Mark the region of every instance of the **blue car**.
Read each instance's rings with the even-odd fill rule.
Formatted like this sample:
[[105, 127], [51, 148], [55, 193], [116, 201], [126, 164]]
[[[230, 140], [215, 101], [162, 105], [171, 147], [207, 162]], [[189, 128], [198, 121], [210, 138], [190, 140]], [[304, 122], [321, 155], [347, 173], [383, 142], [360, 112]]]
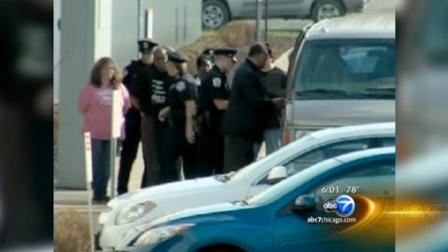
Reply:
[[139, 252], [159, 251], [168, 252], [212, 252], [243, 251], [269, 252], [274, 251], [339, 251], [343, 249], [347, 251], [394, 251], [394, 224], [392, 218], [388, 218], [386, 212], [394, 198], [395, 152], [395, 148], [388, 147], [354, 152], [326, 160], [300, 172], [250, 199], [243, 201], [217, 204], [186, 210], [171, 214], [135, 228], [126, 234], [122, 240], [122, 246], [127, 247]]

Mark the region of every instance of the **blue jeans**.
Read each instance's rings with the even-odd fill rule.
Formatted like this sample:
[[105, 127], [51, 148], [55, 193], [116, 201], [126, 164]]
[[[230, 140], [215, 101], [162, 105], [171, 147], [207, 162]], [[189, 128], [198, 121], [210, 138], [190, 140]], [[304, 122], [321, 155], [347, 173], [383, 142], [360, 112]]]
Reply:
[[[93, 170], [92, 172], [93, 178], [92, 185], [94, 193], [94, 199], [102, 199], [107, 196], [107, 187], [110, 176], [111, 167], [110, 160], [110, 155], [111, 141], [109, 140], [92, 139], [92, 166]], [[117, 141], [117, 147], [118, 149], [116, 155], [118, 154], [121, 145], [121, 141]]]
[[264, 138], [266, 146], [266, 155], [268, 155], [277, 150], [281, 148], [281, 129], [279, 128], [275, 128], [277, 129], [268, 129], [264, 130]]

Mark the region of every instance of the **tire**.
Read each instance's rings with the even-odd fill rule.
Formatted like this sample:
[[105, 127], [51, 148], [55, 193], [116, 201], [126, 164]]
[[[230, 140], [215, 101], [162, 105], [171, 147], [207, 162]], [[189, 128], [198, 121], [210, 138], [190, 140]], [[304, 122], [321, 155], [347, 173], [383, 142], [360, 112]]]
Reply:
[[337, 0], [317, 0], [314, 5], [312, 9], [311, 14], [312, 19], [316, 22], [326, 19], [332, 18], [345, 15], [345, 9], [343, 5]]
[[202, 10], [202, 25], [204, 29], [216, 29], [222, 26], [227, 23], [230, 19], [230, 12], [227, 6], [223, 1], [217, 0], [204, 0]]

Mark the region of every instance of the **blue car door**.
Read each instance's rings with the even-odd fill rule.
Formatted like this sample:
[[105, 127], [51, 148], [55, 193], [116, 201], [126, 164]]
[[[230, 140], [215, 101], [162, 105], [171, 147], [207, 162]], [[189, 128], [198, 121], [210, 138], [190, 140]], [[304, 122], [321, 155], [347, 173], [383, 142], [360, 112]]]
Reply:
[[[350, 243], [338, 243], [349, 231], [353, 234], [361, 235], [371, 231], [374, 232], [375, 227], [384, 222], [378, 221], [371, 225], [362, 225], [358, 228], [357, 223], [366, 223], [365, 218], [369, 218], [365, 213], [370, 204], [362, 199], [371, 198], [378, 199], [375, 207], [383, 207], [383, 200], [393, 200], [394, 195], [393, 190], [394, 186], [395, 158], [385, 160], [377, 160], [360, 164], [359, 162], [347, 169], [347, 163], [341, 172], [330, 176], [323, 174], [322, 179], [318, 179], [307, 185], [301, 185], [302, 189], [296, 189], [297, 193], [291, 193], [283, 206], [279, 206], [276, 213], [273, 234], [273, 251], [299, 251], [304, 249], [308, 251], [329, 251], [326, 249], [334, 248], [335, 244], [343, 246]], [[342, 218], [336, 210], [332, 211], [330, 205], [338, 200], [340, 195], [347, 195], [354, 200], [353, 206], [355, 211], [350, 215]], [[307, 209], [297, 209], [296, 198], [310, 199], [314, 207]]]

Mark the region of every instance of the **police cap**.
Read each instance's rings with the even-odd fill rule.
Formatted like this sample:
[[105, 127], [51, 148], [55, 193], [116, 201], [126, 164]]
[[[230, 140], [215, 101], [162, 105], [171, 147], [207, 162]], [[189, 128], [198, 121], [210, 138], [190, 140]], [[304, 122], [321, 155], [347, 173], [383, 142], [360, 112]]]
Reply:
[[190, 59], [187, 56], [179, 52], [169, 49], [171, 50], [167, 50], [168, 60], [169, 60], [176, 63], [184, 63], [188, 61]]
[[208, 62], [213, 63], [213, 61], [212, 57], [206, 54], [201, 54], [198, 58], [197, 57], [196, 64], [198, 67], [206, 65]]
[[235, 56], [237, 54], [238, 50], [233, 48], [217, 48], [213, 51], [214, 55], [221, 55], [230, 57], [235, 62], [237, 62], [237, 60]]
[[214, 49], [210, 48], [206, 48], [208, 49], [203, 50], [201, 54], [202, 55], [207, 55], [211, 57], [215, 56], [214, 55]]
[[150, 39], [143, 39], [138, 41], [139, 51], [142, 53], [146, 53], [153, 52], [154, 48], [159, 45], [158, 43]]

